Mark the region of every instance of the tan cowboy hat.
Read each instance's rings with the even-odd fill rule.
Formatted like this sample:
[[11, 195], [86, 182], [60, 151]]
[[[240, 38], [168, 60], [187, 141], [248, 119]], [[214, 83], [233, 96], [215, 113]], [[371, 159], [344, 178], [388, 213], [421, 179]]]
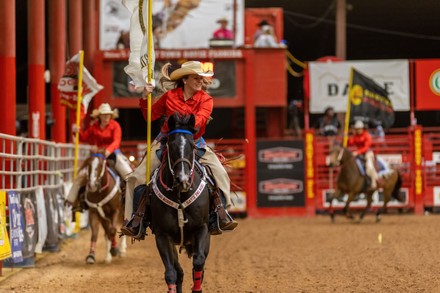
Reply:
[[98, 108], [93, 110], [91, 115], [93, 118], [97, 118], [99, 115], [104, 114], [112, 114], [112, 118], [117, 118], [118, 116], [118, 111], [119, 110], [115, 109], [112, 110], [110, 105], [107, 103], [102, 103]]
[[218, 18], [217, 23], [222, 23], [223, 22], [227, 23], [228, 21], [226, 17], [223, 17], [219, 19]]
[[214, 75], [214, 72], [210, 70], [205, 70], [202, 63], [198, 61], [189, 61], [184, 63], [183, 63], [180, 68], [173, 71], [170, 76], [170, 80], [175, 81], [180, 79], [185, 76], [195, 74], [200, 75], [198, 76], [210, 77]]
[[357, 120], [354, 125], [354, 128], [357, 129], [362, 129], [364, 128], [364, 124], [361, 120]]

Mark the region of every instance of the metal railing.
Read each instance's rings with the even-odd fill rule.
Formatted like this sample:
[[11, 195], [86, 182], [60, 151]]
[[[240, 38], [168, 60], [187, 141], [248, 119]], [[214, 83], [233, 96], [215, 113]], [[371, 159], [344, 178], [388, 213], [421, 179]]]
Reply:
[[[37, 139], [33, 139], [13, 136], [4, 134], [0, 134], [0, 189], [11, 191], [33, 191], [39, 186], [46, 188], [57, 188], [62, 186], [64, 182], [72, 181], [73, 177], [74, 156], [75, 144], [58, 143]], [[79, 163], [87, 158], [89, 154], [90, 146], [86, 145], [79, 145]]]

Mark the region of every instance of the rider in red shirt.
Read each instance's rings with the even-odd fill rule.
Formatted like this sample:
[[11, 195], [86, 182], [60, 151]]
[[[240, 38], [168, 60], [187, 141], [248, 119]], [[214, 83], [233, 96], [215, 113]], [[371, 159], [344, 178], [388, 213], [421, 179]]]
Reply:
[[[104, 150], [106, 158], [114, 152], [116, 160], [115, 168], [120, 177], [125, 180], [128, 174], [132, 172], [132, 169], [128, 160], [119, 150], [122, 133], [119, 123], [112, 119], [117, 117], [117, 112], [111, 109], [110, 104], [104, 103], [92, 112], [92, 117], [98, 119], [94, 123], [84, 130], [79, 131], [79, 140], [92, 146], [91, 151], [96, 152], [101, 149]], [[74, 180], [68, 195], [66, 201], [72, 205], [76, 202], [80, 188], [86, 184], [87, 176], [87, 170], [83, 168], [79, 170], [77, 177]], [[78, 132], [78, 128], [74, 127], [73, 132]]]
[[376, 170], [374, 166], [374, 153], [371, 151], [372, 141], [371, 135], [369, 133], [364, 127], [364, 123], [358, 119], [354, 125], [355, 132], [354, 136], [350, 137], [348, 141], [348, 146], [354, 146], [357, 148], [351, 153], [355, 156], [364, 156], [366, 161], [365, 165], [366, 169], [366, 173], [371, 179], [371, 188], [376, 189], [377, 187], [377, 181], [379, 177]]
[[[195, 128], [199, 130], [194, 136], [197, 147], [204, 149], [204, 153], [200, 160], [201, 163], [210, 167], [218, 187], [221, 190], [226, 202], [226, 208], [231, 207], [230, 190], [230, 180], [228, 174], [216, 154], [205, 143], [202, 136], [205, 132], [206, 126], [209, 121], [213, 108], [213, 99], [205, 90], [210, 81], [206, 78], [212, 76], [213, 72], [209, 70], [205, 70], [202, 63], [198, 61], [189, 61], [184, 63], [177, 69], [168, 76], [168, 63], [162, 69], [163, 76], [160, 81], [163, 89], [165, 84], [174, 88], [168, 90], [153, 103], [151, 111], [151, 120], [153, 121], [163, 117], [167, 119], [176, 112], [180, 114], [193, 114], [195, 117]], [[144, 158], [140, 164], [127, 180], [125, 215], [126, 220], [131, 219], [121, 230], [123, 234], [134, 237], [139, 235], [140, 230], [139, 221], [139, 212], [133, 213], [133, 203], [134, 195], [132, 194], [135, 189], [145, 183], [146, 173], [146, 159]], [[160, 150], [163, 140], [161, 139], [166, 137], [169, 130], [166, 120], [161, 129], [160, 133], [152, 144], [150, 153], [152, 154], [150, 164], [151, 170], [157, 169], [161, 163], [156, 155], [156, 150]], [[218, 227], [210, 224], [209, 228], [211, 234], [215, 235], [227, 230], [234, 230], [238, 223], [231, 218], [225, 209], [225, 213], [221, 212], [217, 214], [226, 214], [228, 217], [219, 219]], [[144, 96], [140, 101], [140, 108], [146, 120], [147, 118], [147, 105], [148, 101]], [[152, 93], [154, 86], [147, 83], [144, 94]], [[218, 211], [225, 208], [220, 204], [216, 205]], [[219, 197], [217, 193], [214, 193], [213, 198]], [[139, 203], [138, 211], [141, 208]]]

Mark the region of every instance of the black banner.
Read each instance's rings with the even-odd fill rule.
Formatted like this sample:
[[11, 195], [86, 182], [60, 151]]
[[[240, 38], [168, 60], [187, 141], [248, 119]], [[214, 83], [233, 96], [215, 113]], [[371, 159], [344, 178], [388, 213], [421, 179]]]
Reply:
[[352, 68], [349, 93], [350, 109], [350, 121], [361, 120], [375, 126], [380, 125], [385, 128], [390, 128], [394, 123], [395, 117], [392, 103], [389, 98], [386, 89], [377, 84], [374, 80], [364, 75]]
[[304, 177], [304, 141], [257, 141], [257, 207], [305, 207]]
[[[236, 91], [236, 61], [232, 60], [222, 60], [220, 61], [215, 61], [213, 65], [214, 73], [210, 87], [208, 89], [208, 93], [215, 98], [235, 98], [237, 94]], [[112, 97], [140, 97], [142, 93], [135, 92], [134, 88], [130, 83], [130, 77], [125, 73], [124, 68], [129, 62], [121, 61], [119, 62], [113, 62], [113, 90]], [[156, 61], [154, 74], [156, 81], [156, 89], [157, 93], [152, 93], [155, 95], [160, 92], [159, 89], [160, 87], [159, 80], [161, 76], [161, 70], [162, 66], [169, 62], [172, 66], [169, 70], [169, 75], [174, 70], [180, 68], [180, 64], [176, 61]]]

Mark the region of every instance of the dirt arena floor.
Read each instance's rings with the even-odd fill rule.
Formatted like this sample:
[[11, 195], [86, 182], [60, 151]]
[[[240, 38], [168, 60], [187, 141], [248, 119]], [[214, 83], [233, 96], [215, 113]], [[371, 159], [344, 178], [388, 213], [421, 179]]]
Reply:
[[[207, 261], [203, 288], [205, 292], [368, 292], [440, 292], [440, 216], [385, 215], [380, 224], [376, 224], [370, 214], [361, 224], [339, 217], [333, 225], [325, 215], [308, 218], [243, 219], [234, 233], [213, 237], [210, 254]], [[84, 229], [77, 239], [66, 241], [60, 253], [50, 253], [37, 261], [36, 268], [21, 270], [0, 281], [0, 292], [167, 292], [163, 278], [164, 270], [152, 236], [141, 243], [129, 244], [126, 258], [117, 258], [110, 264], [104, 264], [104, 241], [100, 238], [97, 251], [97, 265], [85, 265], [85, 258], [88, 251], [90, 231]], [[191, 261], [182, 253], [181, 262], [185, 271], [184, 292], [191, 292]], [[11, 269], [4, 269], [6, 274]]]

